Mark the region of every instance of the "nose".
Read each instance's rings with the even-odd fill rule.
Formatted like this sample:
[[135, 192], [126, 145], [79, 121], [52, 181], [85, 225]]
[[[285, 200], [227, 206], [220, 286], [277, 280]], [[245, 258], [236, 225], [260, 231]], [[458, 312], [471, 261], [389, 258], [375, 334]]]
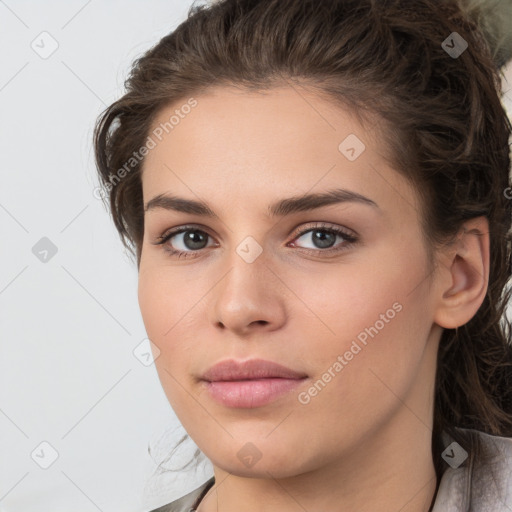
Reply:
[[264, 252], [251, 263], [245, 260], [236, 253], [232, 255], [228, 263], [229, 269], [222, 279], [212, 291], [211, 320], [217, 329], [231, 331], [240, 336], [246, 336], [254, 332], [269, 332], [281, 328], [284, 324], [287, 318], [285, 305], [286, 287], [276, 271], [271, 268]]

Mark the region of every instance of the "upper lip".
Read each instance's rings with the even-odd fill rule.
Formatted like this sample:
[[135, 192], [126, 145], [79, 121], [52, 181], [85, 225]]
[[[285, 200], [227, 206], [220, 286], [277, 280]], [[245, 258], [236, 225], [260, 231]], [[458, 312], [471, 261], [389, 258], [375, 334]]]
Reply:
[[275, 378], [300, 379], [308, 376], [305, 374], [291, 369], [271, 361], [260, 359], [252, 359], [241, 362], [232, 359], [222, 361], [211, 367], [201, 375], [202, 380], [211, 381], [226, 381]]

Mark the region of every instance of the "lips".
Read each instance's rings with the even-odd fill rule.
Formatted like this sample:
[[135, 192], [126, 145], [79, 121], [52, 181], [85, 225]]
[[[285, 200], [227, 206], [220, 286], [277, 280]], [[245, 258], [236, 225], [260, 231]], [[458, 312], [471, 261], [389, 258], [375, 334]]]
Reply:
[[299, 372], [273, 362], [260, 359], [252, 359], [242, 362], [238, 362], [234, 360], [226, 360], [219, 363], [210, 368], [202, 375], [202, 379], [210, 382], [223, 381], [248, 380], [273, 378], [294, 379], [301, 379], [307, 377], [306, 374]]
[[261, 407], [272, 402], [296, 389], [307, 378], [306, 374], [296, 371], [273, 362], [259, 359], [254, 359], [242, 362], [231, 360], [223, 361], [213, 366], [204, 373], [201, 378], [209, 396], [216, 402], [224, 406], [234, 408], [252, 408]]

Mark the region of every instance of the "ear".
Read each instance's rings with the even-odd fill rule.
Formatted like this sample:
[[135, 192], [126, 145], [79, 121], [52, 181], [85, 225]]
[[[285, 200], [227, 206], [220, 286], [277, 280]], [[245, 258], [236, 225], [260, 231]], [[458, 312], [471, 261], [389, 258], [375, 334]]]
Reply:
[[440, 271], [438, 277], [439, 281], [437, 305], [434, 316], [434, 321], [442, 327], [452, 329], [464, 325], [475, 315], [482, 303], [487, 292], [489, 275], [489, 245], [489, 225], [486, 217], [478, 217], [464, 223], [462, 230], [457, 239], [449, 248], [444, 250], [439, 262]]

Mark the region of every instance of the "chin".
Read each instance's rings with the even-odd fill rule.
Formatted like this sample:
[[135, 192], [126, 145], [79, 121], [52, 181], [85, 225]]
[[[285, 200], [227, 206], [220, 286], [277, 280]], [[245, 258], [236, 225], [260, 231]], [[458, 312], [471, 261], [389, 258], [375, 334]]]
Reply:
[[304, 451], [304, 442], [300, 443], [296, 446], [286, 445], [280, 440], [272, 442], [262, 436], [260, 440], [253, 438], [253, 441], [242, 442], [232, 439], [223, 446], [216, 445], [212, 450], [207, 450], [203, 452], [215, 466], [236, 476], [254, 478], [263, 478], [268, 479], [270, 474], [273, 478], [285, 478], [294, 476], [312, 469], [313, 464], [307, 460], [307, 455]]

